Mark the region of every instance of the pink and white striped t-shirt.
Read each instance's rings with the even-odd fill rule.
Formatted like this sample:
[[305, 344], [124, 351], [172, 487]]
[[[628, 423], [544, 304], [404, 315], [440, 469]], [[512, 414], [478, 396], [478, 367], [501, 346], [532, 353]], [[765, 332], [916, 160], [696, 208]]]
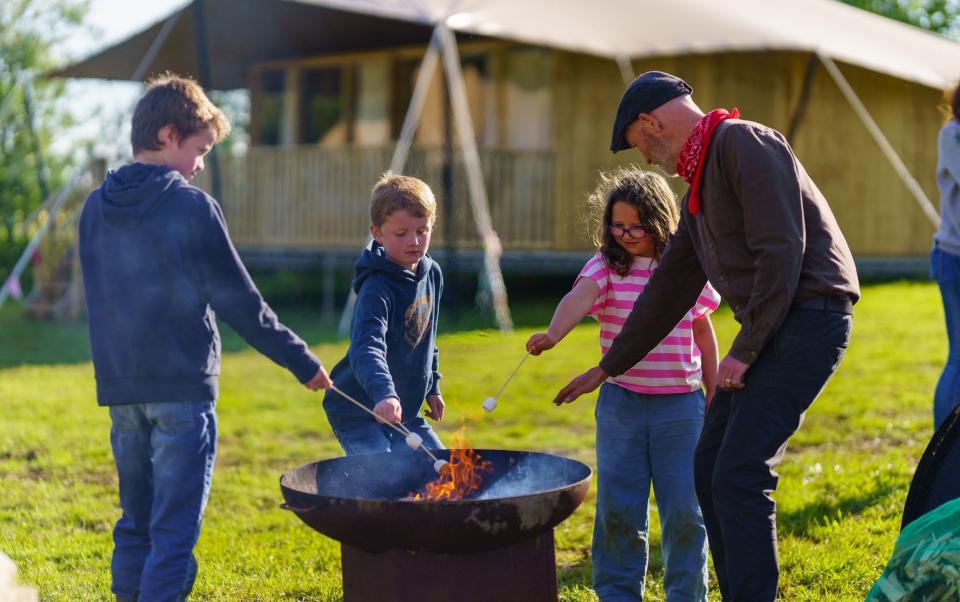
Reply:
[[[696, 303], [672, 331], [644, 358], [620, 376], [612, 377], [608, 380], [629, 390], [647, 394], [687, 393], [701, 388], [702, 376], [700, 351], [694, 343], [692, 327], [693, 320], [713, 312], [719, 305], [720, 297], [708, 282]], [[633, 307], [636, 299], [643, 290], [656, 266], [652, 258], [636, 257], [627, 276], [621, 277], [607, 265], [599, 252], [582, 269], [577, 279], [588, 278], [599, 286], [600, 294], [588, 313], [600, 322], [600, 343], [602, 354], [606, 354]]]

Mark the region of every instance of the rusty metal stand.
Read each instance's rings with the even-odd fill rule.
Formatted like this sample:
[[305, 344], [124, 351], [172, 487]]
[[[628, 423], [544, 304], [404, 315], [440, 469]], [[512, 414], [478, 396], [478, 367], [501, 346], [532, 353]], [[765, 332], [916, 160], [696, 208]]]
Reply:
[[508, 547], [475, 553], [453, 554], [416, 552], [397, 549], [375, 554], [342, 543], [342, 562], [344, 602], [553, 602], [558, 600], [553, 530], [539, 536]]

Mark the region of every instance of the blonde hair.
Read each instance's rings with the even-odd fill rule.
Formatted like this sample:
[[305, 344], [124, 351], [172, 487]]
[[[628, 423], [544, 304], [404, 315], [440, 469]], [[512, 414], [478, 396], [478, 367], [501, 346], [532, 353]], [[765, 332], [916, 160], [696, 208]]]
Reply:
[[424, 218], [429, 218], [432, 225], [436, 217], [436, 200], [429, 186], [421, 180], [414, 177], [394, 174], [388, 171], [381, 178], [374, 186], [372, 190], [370, 212], [372, 224], [379, 228], [393, 212], [402, 209], [406, 210], [415, 217]]
[[229, 134], [231, 127], [223, 112], [210, 101], [199, 84], [191, 79], [167, 72], [148, 81], [146, 91], [136, 105], [131, 127], [131, 142], [134, 154], [146, 150], [159, 150], [158, 133], [163, 127], [169, 125], [173, 127], [180, 142], [203, 129], [209, 128], [214, 133], [215, 143], [219, 143]]
[[654, 258], [658, 262], [669, 239], [679, 223], [679, 214], [674, 195], [663, 177], [655, 173], [643, 170], [634, 164], [626, 168], [600, 174], [600, 182], [587, 200], [591, 208], [590, 219], [593, 243], [602, 255], [606, 264], [621, 276], [626, 276], [634, 259], [629, 252], [618, 244], [610, 231], [613, 204], [623, 201], [637, 209], [642, 229], [653, 240]]

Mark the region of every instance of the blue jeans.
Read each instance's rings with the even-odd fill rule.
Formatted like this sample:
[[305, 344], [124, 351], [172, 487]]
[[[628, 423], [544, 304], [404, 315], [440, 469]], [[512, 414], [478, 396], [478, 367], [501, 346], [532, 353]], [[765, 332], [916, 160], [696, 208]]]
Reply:
[[592, 548], [594, 590], [602, 602], [642, 600], [648, 557], [649, 496], [652, 482], [662, 529], [661, 545], [664, 563], [664, 588], [667, 601], [705, 601], [707, 589], [707, 552], [706, 531], [694, 487], [693, 463], [694, 453], [704, 420], [705, 400], [701, 390], [684, 394], [652, 395], [636, 393], [614, 384], [604, 383], [601, 387], [596, 409], [597, 505]]
[[934, 423], [934, 430], [937, 430], [950, 413], [960, 402], [960, 256], [944, 251], [936, 244], [931, 253], [931, 275], [938, 283], [941, 293], [944, 310], [949, 349], [947, 362], [936, 386], [933, 405]]
[[[346, 455], [352, 455], [370, 453], [415, 451], [406, 445], [404, 436], [389, 426], [376, 422], [371, 418], [369, 422], [365, 422], [346, 428], [334, 428], [334, 433]], [[444, 446], [430, 426], [423, 417], [419, 416], [402, 423], [410, 432], [418, 434], [422, 439], [422, 445], [429, 449], [444, 449]]]
[[118, 474], [122, 516], [116, 524], [113, 535], [115, 545], [111, 564], [112, 590], [118, 596], [132, 597], [139, 592], [139, 602], [184, 600], [192, 588], [197, 568], [193, 550], [199, 536], [202, 516], [209, 494], [215, 457], [217, 434], [215, 402], [197, 403], [154, 403], [111, 406], [109, 410], [112, 423], [110, 438]]

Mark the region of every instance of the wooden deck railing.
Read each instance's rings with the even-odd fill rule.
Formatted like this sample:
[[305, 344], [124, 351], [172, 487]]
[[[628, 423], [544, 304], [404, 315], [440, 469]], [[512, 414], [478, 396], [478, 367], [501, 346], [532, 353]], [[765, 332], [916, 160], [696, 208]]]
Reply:
[[[336, 149], [317, 147], [251, 147], [245, 155], [237, 157], [221, 157], [222, 204], [233, 239], [239, 246], [289, 248], [330, 247], [357, 247], [365, 241], [369, 224], [369, 197], [372, 186], [389, 165], [393, 147], [345, 147]], [[552, 248], [554, 199], [554, 160], [551, 152], [481, 150], [481, 156], [492, 220], [505, 248], [519, 250], [539, 250]], [[432, 187], [440, 205], [434, 239], [435, 245], [444, 243], [448, 216], [441, 197], [442, 152], [440, 148], [413, 148], [404, 173], [420, 177]], [[455, 234], [458, 245], [468, 248], [478, 246], [463, 165], [457, 155], [454, 174]], [[209, 172], [197, 177], [195, 184], [209, 191]]]

